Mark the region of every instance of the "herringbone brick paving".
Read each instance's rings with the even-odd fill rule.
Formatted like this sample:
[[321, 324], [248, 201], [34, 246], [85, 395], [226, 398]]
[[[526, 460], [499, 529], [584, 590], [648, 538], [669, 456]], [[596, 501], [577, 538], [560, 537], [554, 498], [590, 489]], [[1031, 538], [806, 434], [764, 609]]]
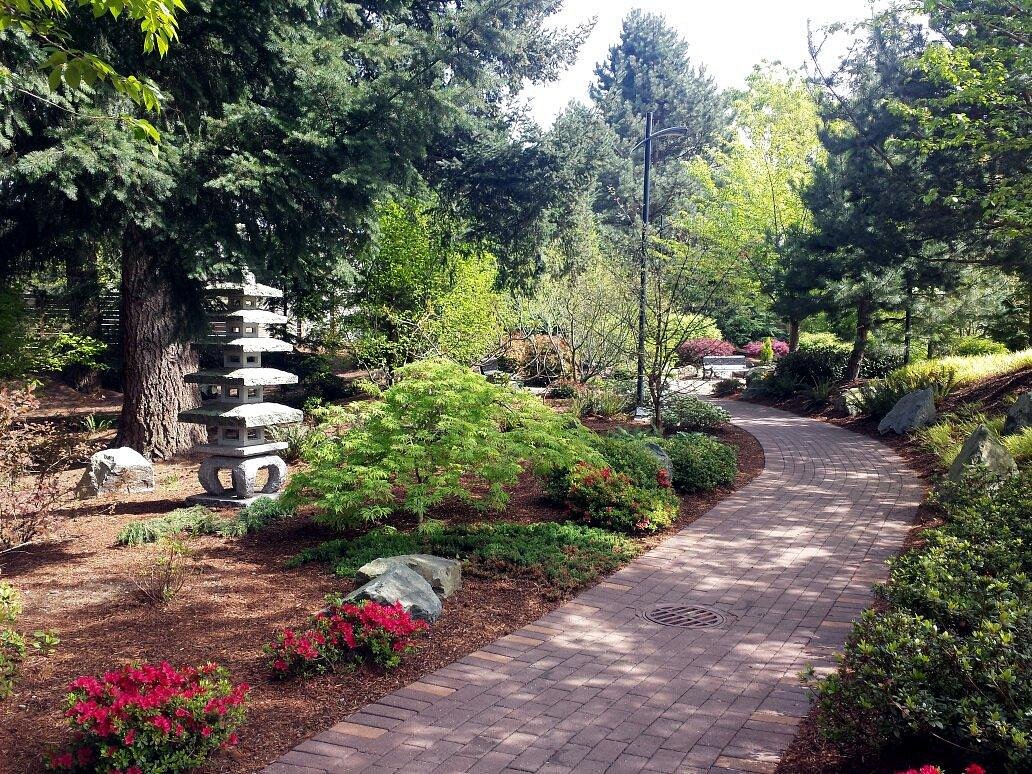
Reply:
[[[920, 484], [894, 452], [871, 438], [765, 407], [728, 402], [736, 423], [758, 438], [767, 459], [762, 474], [669, 540], [538, 621], [365, 707], [332, 728], [303, 743], [264, 770], [269, 774], [315, 774], [325, 772], [771, 772], [791, 740], [809, 702], [797, 674], [811, 664], [820, 672], [830, 670], [853, 620], [871, 601], [871, 585], [886, 576], [885, 560], [899, 549], [923, 493]], [[656, 625], [642, 618], [642, 612], [660, 603], [702, 604], [724, 613], [727, 622], [713, 629], [688, 629]]]

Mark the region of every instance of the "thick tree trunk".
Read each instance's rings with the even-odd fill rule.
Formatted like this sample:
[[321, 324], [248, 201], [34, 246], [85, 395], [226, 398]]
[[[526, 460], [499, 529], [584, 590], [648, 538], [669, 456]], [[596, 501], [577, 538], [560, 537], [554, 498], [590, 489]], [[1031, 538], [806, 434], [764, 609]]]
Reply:
[[178, 412], [201, 402], [197, 388], [184, 382], [183, 375], [197, 369], [198, 359], [190, 344], [183, 340], [178, 309], [169, 284], [162, 274], [159, 260], [149, 251], [138, 232], [132, 230], [123, 243], [120, 312], [123, 364], [123, 404], [116, 444], [132, 447], [146, 456], [168, 459], [206, 438], [204, 427], [178, 423]]
[[800, 329], [800, 320], [796, 318], [790, 318], [789, 323], [789, 342], [788, 340], [789, 351], [793, 352], [797, 351], [799, 347]]
[[871, 301], [863, 299], [857, 304], [857, 317], [856, 334], [852, 351], [849, 359], [844, 377], [845, 381], [853, 381], [859, 377], [860, 370], [868, 341], [871, 326], [873, 311]]

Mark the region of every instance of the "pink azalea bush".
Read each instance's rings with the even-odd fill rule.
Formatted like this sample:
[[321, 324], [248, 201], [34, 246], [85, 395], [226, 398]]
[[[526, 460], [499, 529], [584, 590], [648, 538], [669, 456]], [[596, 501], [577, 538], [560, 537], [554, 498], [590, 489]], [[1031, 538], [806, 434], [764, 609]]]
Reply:
[[323, 672], [333, 669], [342, 664], [369, 661], [386, 668], [396, 667], [404, 655], [413, 649], [412, 638], [428, 629], [427, 623], [413, 618], [399, 603], [388, 606], [369, 601], [357, 604], [336, 603], [312, 618], [305, 630], [283, 629], [266, 648], [273, 674], [282, 677], [299, 674]]
[[[931, 764], [927, 764], [918, 768], [914, 768], [899, 772], [896, 774], [947, 774], [939, 767]], [[986, 769], [980, 765], [975, 763], [971, 763], [963, 770], [963, 774], [986, 774]]]
[[[760, 358], [764, 347], [765, 341], [754, 341], [749, 343], [742, 348], [743, 354], [751, 358]], [[786, 355], [789, 351], [789, 346], [787, 342], [776, 339], [772, 339], [771, 343], [775, 357], [778, 358]]]
[[57, 771], [102, 772], [109, 774], [143, 774], [151, 771], [184, 772], [202, 766], [214, 752], [237, 744], [237, 730], [244, 720], [245, 712], [243, 705], [249, 686], [245, 683], [233, 685], [226, 670], [214, 664], [176, 669], [166, 662], [158, 664], [129, 665], [99, 677], [83, 676], [71, 683], [65, 714], [75, 731], [75, 740], [71, 748], [51, 757], [50, 766]]
[[686, 341], [678, 347], [677, 352], [681, 362], [689, 364], [701, 364], [703, 356], [730, 356], [736, 353], [736, 347], [729, 342], [720, 339], [704, 338], [694, 338]]

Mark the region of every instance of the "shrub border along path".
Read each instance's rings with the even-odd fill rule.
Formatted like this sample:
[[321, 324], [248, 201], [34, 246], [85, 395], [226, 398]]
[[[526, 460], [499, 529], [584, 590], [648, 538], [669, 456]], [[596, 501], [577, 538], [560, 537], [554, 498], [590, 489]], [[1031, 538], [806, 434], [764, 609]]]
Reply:
[[[772, 772], [808, 710], [808, 698], [798, 675], [811, 664], [820, 674], [832, 670], [853, 618], [872, 602], [871, 584], [888, 576], [884, 561], [900, 549], [924, 493], [921, 484], [892, 450], [875, 440], [836, 427], [755, 404], [727, 402], [736, 423], [754, 435], [765, 450], [766, 468], [756, 479], [665, 542], [541, 619], [359, 710], [334, 727], [301, 744], [264, 770], [269, 774], [315, 774], [319, 772], [603, 772]], [[655, 605], [672, 603], [703, 604], [724, 613], [727, 623], [710, 629], [682, 629], [649, 623], [641, 614]]]

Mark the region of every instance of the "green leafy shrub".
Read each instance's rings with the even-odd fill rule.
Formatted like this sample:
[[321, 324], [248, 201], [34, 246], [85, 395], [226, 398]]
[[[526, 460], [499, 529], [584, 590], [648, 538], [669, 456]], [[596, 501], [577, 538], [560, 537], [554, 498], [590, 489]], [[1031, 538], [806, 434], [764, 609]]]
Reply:
[[[597, 450], [605, 462], [613, 471], [627, 475], [635, 486], [646, 488], [653, 488], [659, 485], [661, 465], [658, 457], [648, 449], [648, 444], [657, 440], [650, 436], [643, 436], [630, 433], [621, 428], [604, 435], [599, 435], [591, 441], [592, 446]], [[564, 500], [567, 494], [564, 489], [557, 499]]]
[[736, 379], [721, 379], [714, 383], [712, 390], [713, 397], [726, 397], [741, 392], [744, 386], [743, 381]]
[[571, 405], [571, 410], [577, 417], [594, 416], [605, 418], [610, 418], [621, 414], [628, 410], [630, 404], [627, 395], [618, 387], [602, 380], [596, 380], [588, 384], [575, 396]]
[[661, 416], [665, 427], [675, 427], [688, 430], [704, 430], [713, 428], [730, 420], [730, 413], [725, 409], [692, 395], [674, 393], [668, 396], [664, 403]]
[[645, 488], [636, 486], [627, 475], [617, 472], [606, 466], [598, 467], [585, 463], [576, 465], [570, 476], [567, 502], [572, 511], [590, 525], [610, 530], [631, 534], [643, 534], [655, 532], [668, 526], [676, 519], [680, 502], [667, 486]]
[[339, 597], [332, 600], [328, 609], [316, 614], [304, 629], [285, 628], [278, 633], [276, 640], [265, 647], [273, 674], [278, 677], [325, 672], [337, 669], [342, 665], [370, 662], [387, 669], [399, 666], [403, 656], [414, 649], [413, 637], [429, 629], [427, 622], [415, 620], [397, 601], [394, 605], [384, 605], [371, 601], [348, 603]]
[[527, 524], [496, 522], [447, 527], [436, 521], [429, 520], [414, 531], [402, 532], [390, 527], [377, 528], [353, 540], [344, 539], [331, 541], [303, 552], [292, 560], [293, 565], [314, 561], [330, 562], [339, 576], [352, 577], [362, 565], [379, 557], [413, 553], [430, 553], [441, 556], [476, 560], [481, 569], [489, 571], [496, 569], [507, 575], [524, 574], [547, 583], [558, 592], [570, 591], [591, 583], [638, 555], [638, 549], [634, 542], [625, 536], [579, 524], [547, 522]]
[[947, 745], [999, 760], [1010, 770], [1023, 771], [1032, 767], [1032, 682], [1026, 678], [1032, 671], [1032, 545], [1032, 472], [1000, 482], [986, 481], [975, 471], [960, 485], [948, 485], [936, 498], [945, 512], [944, 526], [924, 531], [925, 545], [892, 561], [889, 581], [879, 592], [892, 606], [888, 613], [866, 612], [847, 641], [842, 669], [822, 682], [817, 690], [818, 718], [823, 735], [840, 744], [878, 750], [917, 738], [937, 737]]
[[564, 380], [560, 379], [553, 383], [549, 388], [548, 393], [548, 397], [554, 399], [569, 399], [574, 398], [580, 393], [579, 385], [569, 380]]
[[284, 496], [289, 504], [314, 503], [322, 510], [317, 519], [339, 529], [381, 520], [400, 508], [422, 519], [429, 508], [452, 496], [481, 508], [501, 510], [509, 499], [505, 488], [516, 483], [526, 464], [541, 474], [558, 467], [570, 467], [575, 460], [599, 458], [589, 444], [590, 432], [571, 419], [557, 414], [532, 395], [488, 382], [482, 377], [451, 361], [435, 359], [414, 363], [399, 370], [397, 382], [384, 392], [380, 400], [356, 407], [352, 426], [319, 446], [310, 459], [311, 468], [294, 476]]
[[870, 342], [866, 348], [860, 370], [860, 376], [867, 379], [883, 377], [903, 366], [904, 355], [902, 346], [877, 342]]
[[118, 545], [137, 546], [154, 542], [182, 533], [197, 535], [207, 534], [222, 537], [238, 537], [262, 529], [270, 524], [291, 514], [293, 509], [286, 502], [268, 497], [260, 497], [233, 517], [221, 517], [206, 507], [198, 505], [174, 510], [166, 515], [129, 523], [121, 529], [116, 539]]
[[963, 336], [950, 343], [949, 348], [949, 354], [955, 356], [962, 356], [1003, 355], [1009, 352], [1007, 346], [989, 338], [977, 336]]
[[819, 345], [799, 349], [784, 356], [778, 361], [773, 378], [795, 390], [811, 389], [816, 385], [824, 383], [836, 383], [842, 380], [850, 353], [840, 348]]
[[20, 596], [16, 589], [8, 583], [0, 581], [0, 699], [8, 698], [13, 689], [13, 682], [25, 653], [26, 648], [24, 640], [14, 627], [22, 608]]
[[286, 462], [293, 462], [308, 457], [319, 444], [326, 440], [326, 435], [319, 429], [303, 423], [293, 423], [289, 424], [270, 427], [266, 432], [270, 439], [277, 442], [285, 442], [288, 448], [280, 453]]
[[800, 332], [798, 349], [830, 348], [839, 350], [847, 354], [851, 351], [852, 345], [830, 332], [823, 331], [819, 332]]
[[701, 433], [679, 433], [664, 440], [664, 446], [672, 461], [674, 482], [678, 488], [688, 492], [711, 490], [715, 488], [734, 484], [738, 471], [738, 454], [736, 449]]

